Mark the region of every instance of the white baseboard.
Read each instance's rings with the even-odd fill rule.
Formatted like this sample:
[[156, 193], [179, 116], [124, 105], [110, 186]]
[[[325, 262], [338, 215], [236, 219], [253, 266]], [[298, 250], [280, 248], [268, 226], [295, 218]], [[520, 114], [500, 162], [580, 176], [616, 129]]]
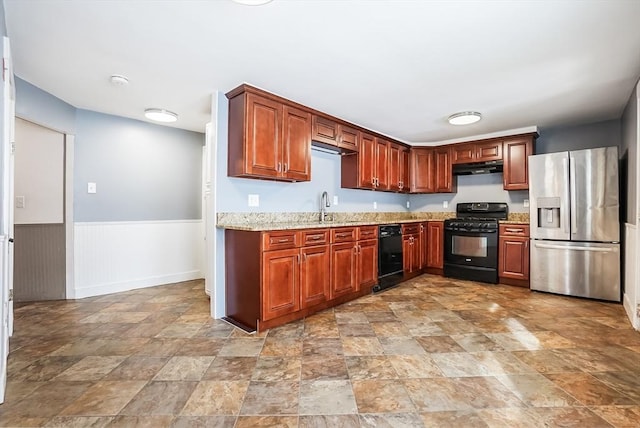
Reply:
[[640, 296], [640, 290], [638, 260], [638, 249], [637, 245], [638, 241], [638, 230], [636, 225], [625, 223], [625, 270], [624, 274], [625, 282], [625, 290], [623, 298], [623, 306], [632, 325], [636, 330], [640, 330], [640, 318], [639, 314]]
[[118, 222], [91, 222], [74, 224], [74, 298], [82, 298], [195, 279], [203, 278], [203, 233], [201, 220], [186, 220], [182, 221]]

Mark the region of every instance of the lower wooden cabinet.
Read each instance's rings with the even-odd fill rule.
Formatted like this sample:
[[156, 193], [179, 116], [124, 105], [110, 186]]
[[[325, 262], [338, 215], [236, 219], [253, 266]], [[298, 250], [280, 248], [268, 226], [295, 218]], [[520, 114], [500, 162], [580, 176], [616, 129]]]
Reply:
[[300, 250], [301, 254], [300, 281], [301, 307], [306, 308], [326, 302], [330, 297], [330, 248], [328, 244], [323, 246], [305, 247]]
[[525, 224], [501, 224], [499, 227], [499, 247], [498, 251], [499, 259], [498, 274], [500, 282], [513, 285], [528, 287], [529, 277], [529, 258], [530, 254], [529, 243], [529, 225]]
[[444, 265], [444, 221], [427, 221], [427, 235], [428, 243], [427, 247], [426, 264], [426, 268], [443, 269]]
[[263, 280], [262, 317], [265, 321], [296, 311], [300, 309], [300, 300], [299, 296], [300, 284], [300, 250], [296, 248], [292, 249], [269, 251], [263, 252], [262, 275]]
[[371, 289], [378, 281], [378, 239], [372, 239], [370, 240], [358, 241], [358, 289]]
[[346, 242], [348, 243], [331, 244], [331, 299], [357, 291], [357, 248], [353, 242]]
[[405, 276], [413, 276], [421, 273], [422, 266], [421, 265], [421, 248], [420, 223], [412, 223], [410, 224], [404, 224], [402, 228], [403, 238], [403, 269]]

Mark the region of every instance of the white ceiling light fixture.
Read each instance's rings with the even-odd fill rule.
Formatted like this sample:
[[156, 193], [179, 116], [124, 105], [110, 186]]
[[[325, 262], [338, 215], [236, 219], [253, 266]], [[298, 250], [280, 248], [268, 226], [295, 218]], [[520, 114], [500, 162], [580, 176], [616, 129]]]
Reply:
[[234, 2], [242, 5], [253, 6], [258, 6], [266, 4], [271, 2], [273, 0], [231, 0]]
[[175, 113], [164, 109], [152, 108], [147, 108], [144, 113], [146, 118], [158, 122], [169, 123], [176, 122], [179, 116]]
[[453, 125], [466, 125], [475, 123], [482, 119], [482, 115], [478, 112], [472, 111], [464, 111], [466, 112], [461, 112], [453, 114], [448, 117], [448, 122]]
[[110, 82], [115, 86], [126, 86], [129, 82], [128, 78], [126, 77], [127, 76], [114, 74], [110, 76]]

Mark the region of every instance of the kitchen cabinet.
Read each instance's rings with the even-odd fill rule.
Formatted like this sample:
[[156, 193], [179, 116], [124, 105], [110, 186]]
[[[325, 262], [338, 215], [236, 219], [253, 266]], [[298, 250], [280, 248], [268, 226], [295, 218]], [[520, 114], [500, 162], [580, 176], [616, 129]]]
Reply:
[[529, 224], [500, 224], [499, 229], [499, 248], [498, 252], [499, 260], [499, 282], [508, 284], [528, 287], [529, 275], [529, 257], [530, 253], [529, 244]]
[[[300, 252], [301, 256], [300, 277], [301, 308], [308, 308], [326, 302], [330, 297], [330, 248], [328, 244], [328, 240], [322, 245], [317, 245], [321, 238], [317, 238], [318, 234], [311, 234], [311, 239], [317, 241], [313, 241], [314, 245], [301, 248]], [[321, 235], [328, 235], [328, 231], [321, 231]]]
[[455, 144], [451, 146], [452, 157], [451, 164], [468, 163], [494, 161], [502, 160], [503, 146], [502, 140], [497, 139], [493, 139], [480, 142], [476, 142], [460, 144]]
[[451, 156], [451, 151], [450, 146], [435, 147], [434, 150], [435, 178], [435, 193], [452, 193], [456, 191], [456, 185], [453, 179], [452, 173]]
[[421, 222], [420, 225], [420, 269], [423, 269], [427, 267], [427, 260], [429, 243], [428, 238], [428, 222]]
[[349, 294], [363, 290], [368, 292], [377, 281], [377, 255], [378, 247], [376, 226], [363, 226], [359, 228], [338, 228], [332, 229], [331, 263], [331, 298], [334, 299], [343, 295]]
[[504, 152], [503, 179], [503, 188], [506, 190], [528, 190], [529, 186], [528, 181], [528, 156], [534, 154], [534, 146], [537, 133], [523, 135], [505, 138], [503, 142]]
[[410, 183], [410, 152], [409, 148], [403, 147], [401, 151], [401, 171], [400, 176], [401, 180], [400, 187], [400, 191], [407, 193], [411, 190], [409, 189]]
[[444, 266], [444, 221], [427, 221], [427, 238], [428, 240], [426, 262], [426, 268], [438, 269], [442, 270]]
[[403, 243], [403, 269], [405, 277], [415, 276], [421, 272], [421, 265], [420, 261], [421, 255], [420, 246], [421, 248], [420, 233], [420, 223], [412, 223], [402, 225]]
[[410, 193], [435, 193], [436, 170], [435, 166], [434, 151], [430, 148], [412, 148], [410, 151], [411, 178], [410, 183]]
[[242, 177], [286, 181], [310, 181], [311, 157], [310, 153], [312, 121], [310, 113], [287, 103], [271, 94], [244, 85], [227, 94], [229, 101], [228, 175], [234, 177]]
[[354, 152], [358, 150], [358, 140], [360, 131], [355, 128], [339, 123], [336, 121], [321, 115], [314, 114], [312, 118], [312, 140], [327, 145]]
[[263, 281], [262, 290], [263, 294], [262, 301], [262, 320], [268, 320], [300, 310], [299, 287], [300, 270], [299, 265], [300, 253], [298, 249], [294, 248], [293, 249], [269, 251], [263, 252], [262, 275]]
[[360, 226], [357, 244], [357, 275], [358, 289], [370, 291], [373, 286], [378, 282], [378, 226]]
[[346, 188], [366, 189], [381, 190], [389, 190], [389, 148], [390, 144], [387, 140], [362, 132], [361, 131], [359, 141], [359, 153], [350, 155], [343, 156], [341, 166], [341, 187]]
[[331, 300], [343, 295], [352, 293], [357, 291], [357, 260], [356, 255], [357, 247], [352, 242], [331, 244]]
[[389, 172], [389, 190], [397, 192], [403, 192], [408, 190], [409, 182], [408, 178], [409, 176], [409, 153], [408, 149], [401, 145], [393, 143], [389, 143], [389, 164], [388, 168]]

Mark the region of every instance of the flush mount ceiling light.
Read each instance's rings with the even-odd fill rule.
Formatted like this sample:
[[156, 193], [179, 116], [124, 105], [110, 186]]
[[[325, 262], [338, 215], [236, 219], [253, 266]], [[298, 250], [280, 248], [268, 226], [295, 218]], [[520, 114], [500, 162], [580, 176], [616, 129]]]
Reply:
[[466, 125], [475, 123], [481, 120], [482, 116], [480, 113], [472, 111], [464, 111], [466, 112], [461, 112], [453, 114], [448, 117], [448, 122], [453, 125]]
[[123, 86], [127, 85], [129, 81], [127, 77], [123, 75], [119, 75], [115, 74], [110, 76], [110, 81], [113, 85], [118, 86]]
[[231, 0], [234, 2], [243, 5], [254, 6], [258, 6], [266, 4], [272, 1], [273, 0]]
[[145, 117], [151, 120], [165, 123], [169, 123], [177, 121], [178, 117], [176, 113], [163, 109], [154, 108], [150, 108], [145, 110]]

